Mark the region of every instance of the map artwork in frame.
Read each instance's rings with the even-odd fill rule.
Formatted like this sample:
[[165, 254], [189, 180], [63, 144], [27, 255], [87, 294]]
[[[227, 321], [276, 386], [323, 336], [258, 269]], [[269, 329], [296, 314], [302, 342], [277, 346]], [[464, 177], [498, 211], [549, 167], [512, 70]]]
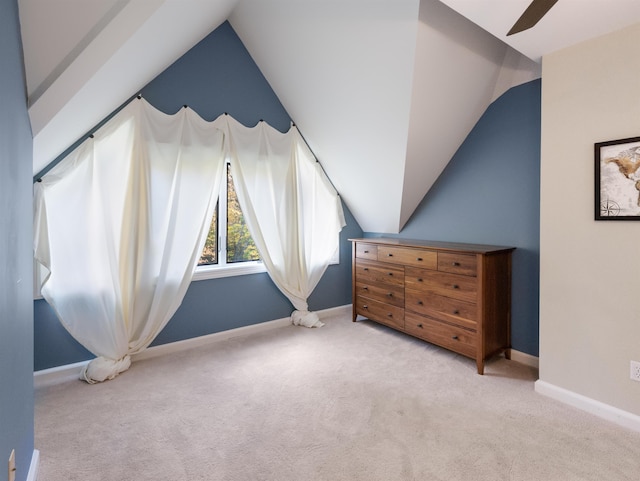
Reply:
[[595, 151], [595, 220], [640, 220], [640, 137], [629, 138], [598, 143], [594, 143]]

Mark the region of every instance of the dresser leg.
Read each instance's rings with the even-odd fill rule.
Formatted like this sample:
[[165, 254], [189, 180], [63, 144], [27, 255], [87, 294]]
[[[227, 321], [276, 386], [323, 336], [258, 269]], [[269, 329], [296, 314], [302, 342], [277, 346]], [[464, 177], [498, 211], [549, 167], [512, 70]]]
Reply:
[[483, 375], [484, 373], [484, 362], [481, 360], [477, 360], [477, 371], [479, 375]]
[[511, 348], [506, 348], [504, 354], [505, 359], [510, 360], [511, 360]]

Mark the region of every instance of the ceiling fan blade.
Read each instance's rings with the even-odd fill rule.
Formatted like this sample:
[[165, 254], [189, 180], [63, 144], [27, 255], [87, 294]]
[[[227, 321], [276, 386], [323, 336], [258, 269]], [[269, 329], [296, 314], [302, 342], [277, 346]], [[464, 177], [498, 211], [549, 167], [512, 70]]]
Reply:
[[556, 4], [558, 0], [533, 0], [532, 2], [513, 26], [507, 34], [507, 36], [524, 31], [536, 25], [545, 14]]

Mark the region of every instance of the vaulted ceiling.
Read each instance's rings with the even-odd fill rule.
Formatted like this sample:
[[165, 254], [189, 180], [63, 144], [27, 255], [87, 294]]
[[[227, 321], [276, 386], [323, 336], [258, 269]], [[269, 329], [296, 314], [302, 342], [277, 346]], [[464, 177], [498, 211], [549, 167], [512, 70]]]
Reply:
[[134, 94], [226, 19], [230, 22], [315, 153], [364, 231], [398, 233], [489, 104], [509, 87], [539, 77], [541, 56], [551, 51], [640, 21], [640, 3], [635, 0], [560, 0], [534, 29], [506, 38], [506, 33], [530, 0], [92, 0], [19, 0], [30, 114], [34, 139], [34, 175], [129, 97]]

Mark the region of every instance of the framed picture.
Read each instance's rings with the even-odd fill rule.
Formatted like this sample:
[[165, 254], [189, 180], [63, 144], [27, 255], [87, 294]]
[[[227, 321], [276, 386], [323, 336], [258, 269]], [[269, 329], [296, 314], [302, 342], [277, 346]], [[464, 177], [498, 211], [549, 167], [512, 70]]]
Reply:
[[594, 143], [595, 149], [595, 220], [640, 220], [640, 137], [629, 138], [598, 143]]

